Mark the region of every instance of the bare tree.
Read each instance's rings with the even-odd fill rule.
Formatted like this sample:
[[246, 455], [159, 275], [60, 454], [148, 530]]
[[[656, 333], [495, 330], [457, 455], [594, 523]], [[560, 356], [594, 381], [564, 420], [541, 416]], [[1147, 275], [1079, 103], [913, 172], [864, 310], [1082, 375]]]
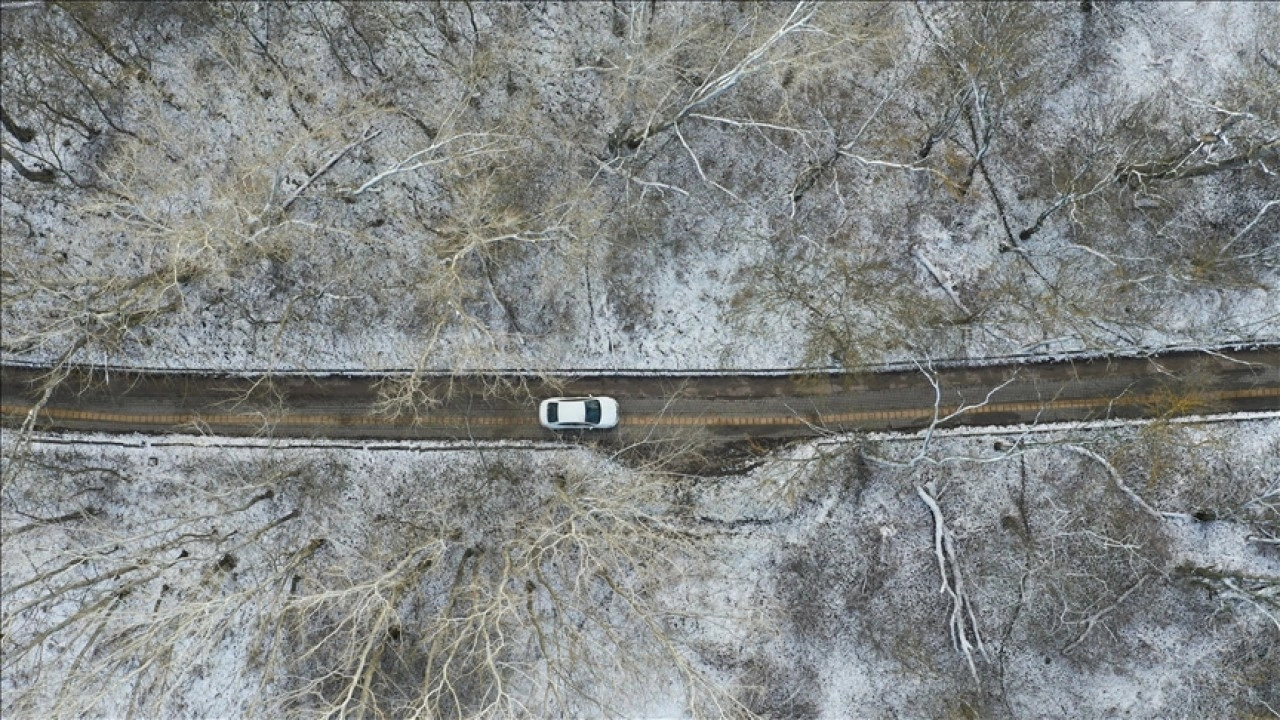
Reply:
[[[6, 488], [4, 504], [4, 647], [6, 712], [80, 714], [130, 707], [143, 714], [164, 714], [181, 706], [204, 671], [233, 673], [245, 683], [227, 713], [256, 702], [256, 712], [329, 717], [488, 717], [624, 711], [655, 683], [680, 688], [691, 715], [749, 716], [728, 689], [708, 675], [677, 627], [699, 612], [680, 600], [679, 577], [719, 570], [710, 550], [718, 531], [681, 512], [661, 474], [600, 465], [586, 453], [573, 452], [550, 464], [532, 462], [528, 454], [485, 450], [460, 454], [450, 484], [378, 517], [337, 517], [327, 510], [351, 483], [368, 484], [335, 455], [287, 458], [277, 453], [243, 465], [234, 461], [154, 470], [122, 458], [85, 462], [91, 455], [39, 448]], [[378, 481], [392, 495], [423, 483], [416, 470]]]

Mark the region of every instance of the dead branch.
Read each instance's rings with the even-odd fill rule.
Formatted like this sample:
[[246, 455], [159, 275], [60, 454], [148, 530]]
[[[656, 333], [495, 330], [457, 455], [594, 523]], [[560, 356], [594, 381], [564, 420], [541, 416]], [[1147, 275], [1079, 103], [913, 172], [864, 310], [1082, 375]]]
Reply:
[[976, 620], [954, 544], [954, 539], [946, 524], [941, 510], [934, 497], [937, 493], [936, 484], [931, 481], [916, 488], [918, 495], [929, 509], [934, 521], [934, 550], [942, 582], [940, 591], [950, 597], [952, 606], [949, 616], [949, 629], [954, 648], [963, 654], [975, 683], [980, 684], [973, 653], [975, 648], [984, 659], [989, 659]]
[[775, 47], [792, 34], [814, 30], [809, 24], [816, 10], [816, 4], [805, 0], [796, 4], [782, 25], [762, 43], [749, 52], [730, 69], [715, 77], [705, 81], [691, 93], [679, 110], [661, 121], [651, 117], [642, 130], [610, 140], [610, 146], [615, 149], [625, 147], [634, 150], [650, 138], [674, 127], [691, 114], [733, 89], [743, 80], [761, 69], [764, 60]]
[[1163, 521], [1167, 518], [1168, 513], [1162, 513], [1151, 506], [1125, 483], [1119, 471], [1107, 460], [1095, 452], [1079, 445], [1070, 444], [1062, 446], [1073, 452], [1095, 461], [1105, 469], [1116, 488], [1124, 494], [1145, 513], [1155, 519]]

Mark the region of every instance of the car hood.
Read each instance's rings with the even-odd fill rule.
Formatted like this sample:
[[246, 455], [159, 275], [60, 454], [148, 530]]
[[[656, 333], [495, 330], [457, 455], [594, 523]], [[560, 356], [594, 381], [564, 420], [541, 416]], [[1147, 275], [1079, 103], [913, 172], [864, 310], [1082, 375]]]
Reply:
[[600, 425], [603, 429], [615, 426], [618, 421], [618, 404], [614, 399], [606, 397], [597, 398], [601, 404], [601, 418]]

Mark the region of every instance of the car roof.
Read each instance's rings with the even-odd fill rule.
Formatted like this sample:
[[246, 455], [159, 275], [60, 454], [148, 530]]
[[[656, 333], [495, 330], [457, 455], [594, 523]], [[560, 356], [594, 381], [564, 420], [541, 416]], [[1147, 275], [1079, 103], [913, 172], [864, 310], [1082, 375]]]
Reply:
[[586, 419], [586, 411], [585, 402], [588, 398], [567, 398], [558, 400], [558, 423], [585, 423]]

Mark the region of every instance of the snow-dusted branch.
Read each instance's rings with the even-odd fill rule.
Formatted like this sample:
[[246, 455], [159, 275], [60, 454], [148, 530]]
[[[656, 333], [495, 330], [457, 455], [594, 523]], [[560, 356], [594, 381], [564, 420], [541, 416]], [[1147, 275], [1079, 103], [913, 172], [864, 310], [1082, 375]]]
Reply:
[[1223, 578], [1219, 581], [1226, 589], [1229, 596], [1236, 597], [1245, 601], [1254, 606], [1280, 630], [1280, 585], [1272, 583], [1261, 589], [1243, 588], [1235, 578]]
[[962, 313], [967, 316], [972, 314], [960, 299], [953, 285], [949, 280], [923, 253], [918, 246], [912, 246], [911, 255], [924, 267]]
[[951, 610], [949, 616], [949, 629], [954, 648], [963, 654], [975, 683], [980, 682], [975, 663], [973, 651], [977, 650], [984, 659], [988, 657], [976, 620], [954, 544], [954, 540], [935, 497], [937, 490], [934, 481], [916, 487], [918, 495], [930, 510], [934, 523], [934, 550], [942, 583], [940, 591], [951, 599]]
[[336, 153], [323, 165], [306, 179], [290, 196], [280, 207], [281, 212], [287, 211], [290, 207], [317, 179], [327, 172], [353, 149], [379, 136], [382, 132], [367, 129], [360, 138], [348, 144]]
[[609, 174], [621, 177], [641, 188], [642, 199], [648, 190], [656, 190], [660, 193], [670, 191], [685, 196], [689, 195], [688, 191], [674, 185], [650, 180], [646, 180], [626, 171], [624, 167], [614, 165], [614, 162], [606, 162], [588, 153], [587, 156], [591, 158], [601, 170]]
[[[1056, 201], [1038, 215], [1031, 225], [1019, 232], [1018, 241], [1026, 241], [1041, 229], [1046, 220], [1064, 207], [1074, 206], [1102, 192], [1112, 185], [1112, 178], [1105, 175], [1099, 179], [1089, 188], [1081, 190], [1077, 189], [1078, 184], [1092, 166], [1087, 162], [1073, 177], [1066, 192], [1062, 192]], [[1091, 251], [1110, 261], [1106, 256], [1091, 250]]]
[[700, 113], [690, 113], [688, 117], [726, 125], [741, 129], [764, 129], [795, 134], [803, 137], [814, 134], [818, 131], [813, 130], [753, 120], [739, 120], [731, 118]]
[[961, 458], [955, 457], [937, 458], [930, 455], [932, 439], [937, 429], [943, 424], [970, 411], [989, 405], [994, 395], [1017, 379], [1016, 371], [1002, 382], [988, 391], [982, 401], [975, 403], [963, 404], [944, 414], [941, 388], [930, 360], [927, 367], [916, 362], [917, 367], [924, 375], [934, 390], [934, 402], [931, 421], [922, 433], [923, 439], [918, 452], [908, 460], [898, 461], [863, 452], [865, 458], [882, 465], [904, 468], [923, 464], [936, 465], [959, 460], [974, 462], [993, 462], [1009, 458], [1013, 451], [991, 458]]
[[530, 230], [485, 237], [476, 237], [461, 244], [456, 250], [440, 259], [441, 263], [451, 268], [455, 267], [460, 261], [472, 254], [496, 244], [507, 242], [534, 243], [569, 236], [569, 230], [566, 226], [554, 225], [538, 230]]
[[1083, 642], [1098, 622], [1104, 618], [1122, 604], [1145, 583], [1149, 576], [1143, 575], [1113, 602], [1082, 620], [1073, 622], [1070, 624], [1083, 624], [1084, 628], [1074, 641], [1061, 651], [1066, 655]]
[[1165, 520], [1169, 515], [1161, 512], [1150, 505], [1124, 482], [1123, 478], [1117, 469], [1103, 457], [1095, 452], [1079, 445], [1064, 445], [1066, 449], [1093, 460], [1103, 466], [1107, 471], [1114, 485], [1148, 515], [1158, 520]]
[[762, 44], [750, 52], [731, 69], [725, 73], [702, 84], [690, 97], [688, 102], [677, 115], [673, 122], [677, 122], [696, 109], [710, 102], [734, 87], [755, 69], [756, 65], [777, 45], [785, 38], [794, 32], [812, 29], [808, 24], [816, 10], [816, 4], [807, 0], [798, 2], [780, 28], [776, 31]]
[[864, 157], [851, 151], [851, 144], [847, 144], [840, 149], [841, 155], [852, 159], [866, 166], [873, 167], [879, 167], [903, 170], [911, 172], [922, 172], [933, 175], [945, 183], [951, 181], [946, 174], [934, 168], [912, 163], [900, 163]]
[[[495, 153], [505, 148], [502, 142], [507, 137], [494, 133], [483, 132], [481, 133], [461, 133], [434, 141], [428, 146], [414, 152], [347, 192], [348, 197], [356, 197], [377, 188], [384, 180], [400, 174], [412, 172], [423, 168], [461, 159]], [[456, 153], [445, 153], [446, 149], [460, 141], [472, 139], [479, 141]]]
[[677, 122], [672, 125], [673, 128], [681, 144], [690, 156], [701, 179], [709, 184], [725, 193], [739, 203], [743, 202], [742, 198], [725, 187], [721, 184], [708, 178], [697, 155], [687, 142]]
[[781, 26], [762, 43], [744, 56], [740, 61], [727, 71], [704, 82], [690, 94], [680, 109], [668, 118], [660, 121], [650, 120], [642, 130], [615, 142], [614, 146], [635, 148], [651, 137], [664, 132], [735, 87], [744, 79], [753, 74], [765, 65], [763, 61], [770, 52], [785, 39], [794, 33], [816, 30], [809, 23], [816, 11], [816, 3], [807, 0], [797, 3]]
[[1243, 228], [1229, 241], [1221, 248], [1220, 252], [1224, 253], [1233, 245], [1244, 237], [1248, 233], [1255, 228], [1270, 209], [1280, 204], [1280, 199], [1272, 199], [1265, 204], [1248, 224]]

